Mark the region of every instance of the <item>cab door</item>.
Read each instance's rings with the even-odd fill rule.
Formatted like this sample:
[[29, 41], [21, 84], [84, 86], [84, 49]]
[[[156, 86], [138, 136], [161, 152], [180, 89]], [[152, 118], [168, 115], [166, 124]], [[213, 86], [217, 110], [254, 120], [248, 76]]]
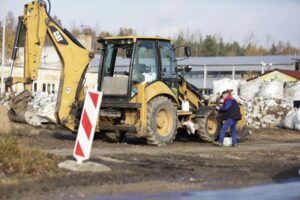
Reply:
[[178, 88], [179, 84], [178, 79], [178, 75], [176, 71], [176, 68], [177, 64], [173, 46], [170, 42], [166, 41], [159, 41], [158, 45], [160, 54], [161, 72], [161, 77], [162, 81], [168, 85], [172, 90], [177, 97], [178, 95]]
[[159, 58], [156, 45], [156, 41], [154, 40], [138, 40], [136, 44], [132, 67], [132, 71], [131, 84], [132, 87], [131, 92], [131, 97], [132, 97], [137, 93], [137, 89], [136, 87], [137, 85], [143, 83], [147, 82], [146, 83], [150, 84], [158, 80], [159, 70]]

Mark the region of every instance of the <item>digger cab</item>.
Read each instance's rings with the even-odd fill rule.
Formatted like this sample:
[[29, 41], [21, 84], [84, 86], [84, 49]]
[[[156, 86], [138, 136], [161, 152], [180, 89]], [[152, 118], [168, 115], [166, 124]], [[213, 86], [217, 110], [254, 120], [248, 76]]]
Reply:
[[104, 100], [115, 101], [113, 100], [128, 102], [137, 94], [137, 85], [142, 84], [150, 84], [159, 81], [165, 82], [174, 91], [178, 90], [178, 76], [176, 72], [176, 59], [173, 46], [170, 39], [141, 37], [112, 37], [108, 38], [103, 38], [98, 41], [103, 45], [102, 52], [102, 60], [101, 60], [98, 83], [98, 89], [104, 93]]
[[[102, 38], [98, 41], [103, 45], [99, 71], [98, 90], [104, 94], [100, 112], [99, 130], [103, 131], [126, 132], [134, 132], [139, 136], [147, 138], [148, 143], [158, 145], [172, 143], [179, 127], [184, 127], [198, 123], [194, 116], [196, 115], [202, 105], [200, 96], [193, 86], [187, 83], [181, 75], [183, 68], [178, 66], [175, 54], [175, 49], [172, 44], [171, 40], [157, 37], [116, 37]], [[182, 101], [189, 102], [190, 110], [183, 110], [182, 105]], [[217, 125], [211, 129], [212, 135], [210, 139], [215, 137], [217, 133]], [[186, 56], [190, 57], [190, 52], [189, 48], [185, 47]], [[203, 111], [198, 115], [208, 114], [206, 113], [212, 111], [208, 109]], [[191, 68], [185, 68], [188, 72]], [[213, 126], [218, 122], [214, 121]]]

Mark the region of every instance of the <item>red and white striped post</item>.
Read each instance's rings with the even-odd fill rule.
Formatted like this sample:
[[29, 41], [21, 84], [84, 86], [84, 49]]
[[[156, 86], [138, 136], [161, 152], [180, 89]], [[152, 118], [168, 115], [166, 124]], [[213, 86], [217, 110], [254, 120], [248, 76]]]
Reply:
[[84, 161], [88, 160], [90, 157], [91, 150], [95, 132], [97, 120], [98, 120], [100, 110], [100, 106], [102, 101], [103, 93], [98, 91], [88, 91], [86, 95], [80, 123], [76, 141], [74, 150], [73, 155], [76, 159], [78, 163], [82, 163]]

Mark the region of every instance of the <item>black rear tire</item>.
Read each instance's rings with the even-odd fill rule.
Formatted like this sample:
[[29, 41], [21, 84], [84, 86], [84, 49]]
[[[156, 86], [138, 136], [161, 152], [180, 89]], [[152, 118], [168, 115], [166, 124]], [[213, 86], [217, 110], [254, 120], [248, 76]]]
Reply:
[[248, 127], [249, 126], [245, 125], [241, 128], [243, 129], [237, 130], [237, 134], [238, 140], [239, 142], [244, 141], [249, 137], [250, 137], [251, 133], [251, 132]]
[[155, 98], [148, 103], [147, 126], [147, 130], [148, 134], [147, 141], [148, 144], [160, 146], [173, 143], [174, 140], [177, 133], [177, 117], [176, 110], [171, 100], [166, 97], [162, 96], [160, 96]]
[[205, 117], [201, 118], [197, 118], [197, 120], [198, 128], [197, 133], [201, 140], [205, 141], [206, 142], [211, 142], [215, 141], [218, 137], [220, 133], [220, 129], [221, 125], [218, 113], [215, 110], [211, 109], [206, 112]]

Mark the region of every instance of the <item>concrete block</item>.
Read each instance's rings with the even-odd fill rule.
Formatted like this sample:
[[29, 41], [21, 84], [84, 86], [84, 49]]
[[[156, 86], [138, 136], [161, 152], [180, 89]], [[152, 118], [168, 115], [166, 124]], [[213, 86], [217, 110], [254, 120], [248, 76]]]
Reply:
[[81, 164], [77, 163], [77, 161], [73, 160], [67, 160], [58, 164], [58, 166], [59, 168], [71, 171], [78, 172], [92, 172], [97, 173], [106, 172], [110, 172], [111, 170], [110, 168], [102, 164], [88, 161], [89, 162], [84, 162]]

